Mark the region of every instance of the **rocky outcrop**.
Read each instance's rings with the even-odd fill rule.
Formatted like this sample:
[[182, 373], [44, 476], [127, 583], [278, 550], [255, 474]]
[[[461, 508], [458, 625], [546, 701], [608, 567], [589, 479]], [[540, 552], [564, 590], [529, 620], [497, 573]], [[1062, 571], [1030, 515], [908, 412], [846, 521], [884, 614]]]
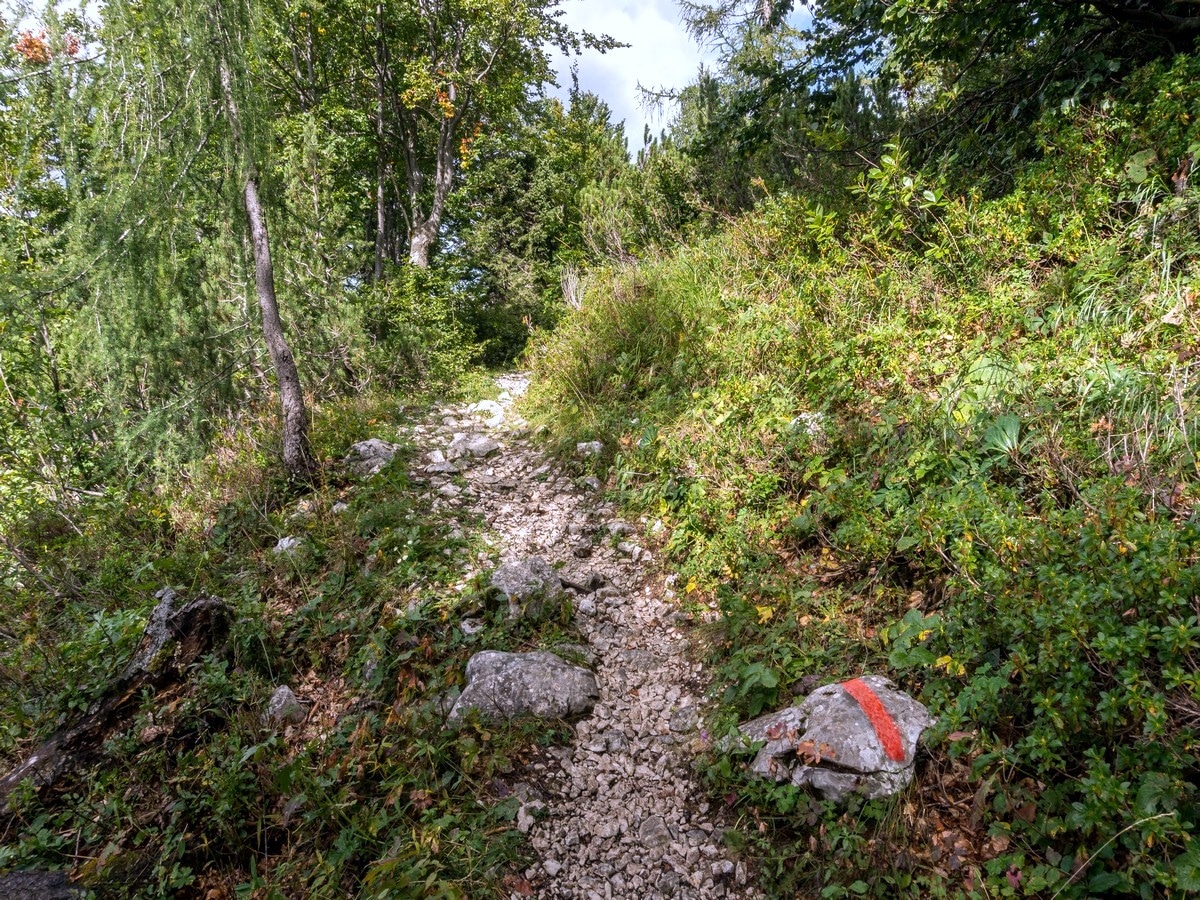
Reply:
[[466, 668], [467, 684], [450, 712], [450, 721], [458, 721], [471, 710], [477, 710], [483, 718], [510, 719], [522, 716], [563, 719], [585, 714], [591, 711], [600, 696], [595, 675], [586, 669], [569, 664], [550, 652], [512, 653], [485, 651], [472, 656]]
[[854, 790], [871, 799], [893, 795], [911, 783], [916, 747], [921, 734], [934, 721], [924, 706], [880, 676], [866, 676], [845, 682], [827, 685], [812, 692], [802, 703], [745, 723], [738, 729], [747, 743], [762, 744], [749, 768], [765, 778], [810, 787], [828, 799], [839, 800]]

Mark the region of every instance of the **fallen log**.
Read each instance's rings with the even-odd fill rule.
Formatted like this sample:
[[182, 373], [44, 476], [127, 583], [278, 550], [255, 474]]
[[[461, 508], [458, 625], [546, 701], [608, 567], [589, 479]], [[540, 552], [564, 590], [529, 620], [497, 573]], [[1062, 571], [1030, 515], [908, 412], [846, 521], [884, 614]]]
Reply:
[[137, 711], [143, 691], [157, 692], [184, 679], [190, 666], [204, 654], [223, 641], [232, 619], [230, 608], [218, 598], [201, 595], [179, 607], [178, 595], [168, 587], [154, 595], [159, 600], [144, 631], [132, 660], [82, 716], [60, 728], [23, 761], [0, 779], [0, 808], [11, 809], [10, 798], [22, 783], [29, 781], [37, 792], [48, 788], [64, 775], [77, 769], [94, 757], [108, 736], [128, 725]]

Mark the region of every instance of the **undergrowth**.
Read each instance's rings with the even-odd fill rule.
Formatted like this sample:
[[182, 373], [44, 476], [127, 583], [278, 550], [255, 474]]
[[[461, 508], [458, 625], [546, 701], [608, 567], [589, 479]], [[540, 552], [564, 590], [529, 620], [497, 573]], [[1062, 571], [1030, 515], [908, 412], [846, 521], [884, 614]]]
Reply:
[[600, 438], [624, 501], [668, 525], [666, 551], [686, 580], [685, 595], [718, 602], [721, 614], [709, 641], [724, 724], [778, 707], [818, 684], [869, 671], [884, 672], [926, 701], [938, 718], [912, 790], [897, 799], [832, 808], [792, 789], [749, 781], [738, 763], [714, 753], [707, 776], [743, 823], [730, 837], [754, 851], [774, 896], [1168, 896], [1200, 888], [1200, 846], [1195, 841], [1200, 731], [1200, 469], [1198, 465], [1200, 192], [1175, 193], [1166, 179], [1181, 156], [1198, 150], [1200, 101], [1194, 58], [1144, 70], [1106, 105], [1047, 114], [1039, 129], [1042, 158], [1017, 174], [1015, 190], [999, 199], [946, 195], [934, 174], [910, 171], [898, 147], [882, 159], [844, 208], [832, 212], [795, 197], [774, 197], [715, 237], [610, 273], [535, 351], [535, 405], [564, 439]]
[[[0, 633], [0, 759], [8, 769], [55, 729], [90, 706], [131, 656], [159, 588], [170, 584], [186, 597], [206, 593], [222, 597], [235, 612], [230, 637], [165, 694], [144, 697], [133, 724], [113, 732], [85, 769], [65, 776], [48, 790], [20, 792], [0, 819], [0, 872], [32, 868], [67, 869], [98, 897], [481, 897], [505, 894], [522, 857], [511, 785], [537, 745], [563, 738], [559, 726], [529, 723], [493, 728], [470, 717], [461, 728], [447, 729], [446, 712], [475, 650], [528, 648], [564, 638], [559, 627], [507, 623], [496, 614], [482, 631], [467, 636], [456, 623], [478, 603], [479, 589], [461, 581], [464, 557], [483, 550], [455, 531], [406, 479], [410, 446], [373, 479], [350, 477], [339, 462], [352, 442], [374, 435], [396, 441], [396, 425], [421, 410], [398, 411], [394, 398], [367, 397], [317, 408], [313, 447], [326, 464], [313, 491], [298, 496], [272, 462], [271, 417], [232, 423], [208, 457], [170, 484], [136, 496], [89, 497], [70, 507], [55, 504], [10, 532], [25, 565], [12, 562], [4, 573], [9, 614]], [[282, 683], [313, 704], [305, 724], [284, 727], [265, 720], [268, 697]], [[285, 534], [301, 541], [291, 555], [273, 550]]]

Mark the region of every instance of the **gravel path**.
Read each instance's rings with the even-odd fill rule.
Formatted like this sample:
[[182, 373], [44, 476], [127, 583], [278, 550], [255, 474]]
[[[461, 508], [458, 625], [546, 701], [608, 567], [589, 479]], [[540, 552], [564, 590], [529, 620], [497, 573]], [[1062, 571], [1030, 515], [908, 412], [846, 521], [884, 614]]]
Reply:
[[[724, 848], [721, 810], [711, 807], [691, 775], [690, 758], [701, 742], [699, 707], [706, 683], [702, 669], [688, 654], [689, 638], [670, 591], [640, 545], [638, 529], [617, 519], [595, 491], [599, 484], [574, 479], [538, 450], [510, 406], [528, 384], [522, 375], [500, 378], [500, 403], [438, 408], [428, 424], [413, 427], [412, 436], [427, 455], [412, 474], [439, 495], [434, 503], [483, 515], [489, 524], [487, 539], [505, 563], [536, 555], [561, 568], [562, 578], [581, 585], [600, 575], [607, 585], [574, 598], [577, 625], [588, 640], [600, 687], [600, 701], [590, 716], [577, 723], [574, 743], [553, 749], [533, 767], [532, 783], [517, 785], [524, 803], [517, 821], [541, 862], [525, 872], [524, 896], [555, 898], [746, 898], [758, 896], [747, 884], [747, 870]], [[486, 553], [472, 563], [482, 568], [491, 565]]]

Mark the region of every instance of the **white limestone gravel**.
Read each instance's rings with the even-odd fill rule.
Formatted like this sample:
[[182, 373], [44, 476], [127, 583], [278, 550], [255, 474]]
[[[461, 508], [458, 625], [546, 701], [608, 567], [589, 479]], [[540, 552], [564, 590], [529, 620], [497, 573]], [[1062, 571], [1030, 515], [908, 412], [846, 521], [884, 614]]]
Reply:
[[[593, 592], [574, 596], [575, 622], [594, 652], [601, 699], [591, 715], [576, 723], [573, 743], [548, 751], [517, 791], [524, 801], [517, 821], [538, 861], [523, 873], [535, 896], [549, 898], [638, 898], [758, 898], [745, 868], [724, 846], [722, 808], [706, 801], [693, 776], [690, 760], [705, 741], [700, 711], [706, 680], [701, 666], [694, 661], [672, 595], [641, 545], [637, 527], [619, 520], [597, 492], [598, 482], [590, 476], [576, 478], [539, 450], [511, 404], [528, 386], [523, 374], [498, 378], [502, 391], [498, 403], [440, 407], [410, 433], [422, 451], [411, 475], [434, 493], [434, 504], [452, 512], [461, 509], [483, 516], [490, 530], [485, 539], [505, 563], [539, 555], [558, 567], [562, 578], [584, 586], [597, 574], [607, 583]], [[496, 562], [485, 553], [465, 564], [463, 584], [481, 567], [493, 567]], [[443, 470], [451, 457], [462, 473]], [[466, 446], [487, 452], [457, 454]]]

